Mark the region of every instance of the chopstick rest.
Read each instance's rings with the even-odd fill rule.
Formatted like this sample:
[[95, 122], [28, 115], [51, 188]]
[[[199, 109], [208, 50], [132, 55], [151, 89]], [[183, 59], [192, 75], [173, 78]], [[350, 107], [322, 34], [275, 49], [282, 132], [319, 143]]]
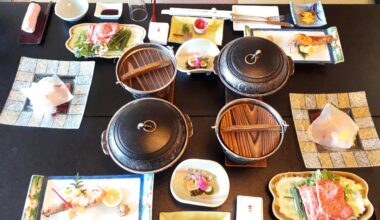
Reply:
[[28, 33], [32, 33], [36, 30], [35, 29], [37, 22], [38, 16], [41, 10], [41, 6], [38, 4], [31, 2], [28, 7], [24, 18], [23, 21], [21, 29], [26, 32]]

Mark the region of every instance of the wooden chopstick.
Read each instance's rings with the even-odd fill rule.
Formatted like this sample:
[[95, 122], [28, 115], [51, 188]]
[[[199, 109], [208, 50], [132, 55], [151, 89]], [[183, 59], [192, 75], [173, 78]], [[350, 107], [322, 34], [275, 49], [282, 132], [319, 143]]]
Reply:
[[149, 64], [145, 66], [134, 69], [132, 64], [130, 63], [128, 63], [128, 72], [127, 72], [120, 76], [121, 81], [124, 81], [131, 78], [141, 75], [154, 70], [165, 67], [171, 64], [171, 61], [169, 60], [165, 60], [161, 61], [157, 61]]
[[294, 27], [294, 25], [290, 23], [282, 21], [276, 21], [262, 20], [247, 18], [232, 17], [231, 21], [232, 20], [234, 22], [258, 22], [270, 24], [274, 25], [278, 25], [286, 27]]
[[254, 125], [237, 125], [221, 128], [221, 132], [227, 132], [225, 133], [232, 132], [242, 132], [261, 131], [281, 131], [281, 127], [279, 125], [269, 124], [256, 124]]

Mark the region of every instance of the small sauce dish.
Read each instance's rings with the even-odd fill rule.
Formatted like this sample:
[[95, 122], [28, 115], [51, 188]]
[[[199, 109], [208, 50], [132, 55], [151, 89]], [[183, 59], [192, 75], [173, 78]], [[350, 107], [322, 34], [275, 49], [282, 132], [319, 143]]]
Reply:
[[208, 27], [208, 23], [206, 19], [202, 18], [197, 18], [194, 22], [193, 24], [195, 32], [199, 34], [202, 34], [206, 32], [204, 31], [206, 31]]

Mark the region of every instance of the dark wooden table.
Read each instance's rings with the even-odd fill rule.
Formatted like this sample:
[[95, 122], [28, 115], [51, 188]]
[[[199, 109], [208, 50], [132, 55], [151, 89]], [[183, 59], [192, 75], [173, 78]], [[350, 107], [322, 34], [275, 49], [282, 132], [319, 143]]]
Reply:
[[[366, 91], [371, 112], [374, 117], [375, 126], [380, 129], [380, 103], [378, 99], [380, 92], [380, 67], [379, 63], [380, 53], [380, 5], [324, 5], [329, 26], [338, 26], [346, 61], [337, 65], [296, 65], [295, 74], [281, 91], [264, 100], [276, 108], [290, 125], [280, 150], [268, 159], [268, 168], [226, 168], [230, 179], [231, 189], [227, 201], [219, 208], [205, 208], [177, 203], [170, 193], [169, 182], [174, 167], [155, 175], [153, 211], [153, 219], [158, 219], [159, 212], [168, 211], [195, 210], [230, 211], [234, 220], [236, 208], [236, 195], [263, 196], [265, 219], [274, 219], [271, 209], [272, 200], [267, 185], [271, 177], [280, 172], [305, 170], [298, 145], [290, 111], [289, 92], [316, 93], [359, 91]], [[54, 175], [74, 175], [77, 171], [84, 175], [98, 175], [123, 174], [127, 172], [120, 168], [107, 156], [103, 154], [100, 145], [100, 134], [106, 127], [113, 114], [123, 105], [133, 99], [129, 94], [115, 83], [115, 60], [96, 59], [95, 73], [85, 113], [80, 129], [76, 130], [61, 130], [38, 128], [15, 127], [0, 125], [0, 175], [2, 179], [0, 183], [0, 219], [20, 219], [31, 174]], [[41, 45], [18, 45], [17, 40], [23, 17], [27, 7], [27, 3], [0, 3], [0, 110], [4, 106], [13, 82], [21, 56], [50, 59], [67, 60], [75, 60], [74, 56], [65, 48], [64, 43], [68, 37], [68, 30], [74, 24], [64, 22], [52, 13], [48, 22], [45, 37]], [[197, 158], [215, 160], [223, 165], [224, 155], [211, 128], [219, 110], [224, 104], [224, 87], [216, 75], [206, 75], [190, 76], [179, 72], [176, 79], [174, 103], [182, 110], [190, 115], [194, 125], [194, 136], [190, 139], [188, 147], [180, 161], [189, 158]], [[363, 168], [361, 169], [344, 169], [362, 177], [368, 182], [370, 189], [369, 198], [375, 207], [380, 207], [380, 168]], [[242, 32], [232, 32], [232, 22], [225, 21], [223, 44], [235, 38], [242, 36]], [[92, 4], [86, 16], [80, 22], [101, 22], [93, 16], [95, 6]], [[124, 12], [120, 23], [132, 23], [127, 16], [128, 7], [124, 4]], [[286, 5], [280, 5], [280, 13], [288, 15], [290, 8]], [[158, 21], [170, 22], [170, 16], [158, 14]], [[193, 8], [211, 8], [211, 5], [192, 5]], [[231, 9], [231, 5], [217, 5], [218, 9]], [[158, 10], [169, 8], [169, 5], [159, 5]], [[148, 28], [148, 20], [138, 24]], [[173, 43], [175, 49], [179, 46]]]

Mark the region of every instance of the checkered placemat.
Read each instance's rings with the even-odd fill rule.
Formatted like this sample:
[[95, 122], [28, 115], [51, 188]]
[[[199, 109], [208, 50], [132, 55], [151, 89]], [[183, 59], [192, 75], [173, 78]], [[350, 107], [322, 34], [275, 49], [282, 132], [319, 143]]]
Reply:
[[[363, 167], [380, 166], [380, 141], [369, 110], [365, 92], [360, 92], [343, 93], [329, 94], [300, 94], [290, 93], [290, 100], [294, 124], [300, 148], [306, 168], [342, 168]], [[314, 114], [322, 110], [326, 103], [331, 103], [352, 117], [355, 122], [359, 127], [359, 131], [354, 146], [348, 150], [340, 151], [333, 151], [316, 143], [312, 142], [306, 132], [312, 120]]]
[[[92, 80], [95, 63], [94, 61], [64, 61], [40, 59], [25, 57], [21, 57], [17, 73], [11, 90], [0, 116], [0, 124], [35, 127], [61, 128], [68, 129], [78, 129], [82, 120]], [[56, 74], [66, 83], [70, 83], [72, 87], [72, 93], [74, 97], [70, 102], [66, 112], [54, 115], [45, 115], [37, 112], [33, 112], [30, 102], [22, 93], [20, 89], [25, 88], [29, 88], [33, 82], [38, 82], [41, 78], [53, 75]]]

